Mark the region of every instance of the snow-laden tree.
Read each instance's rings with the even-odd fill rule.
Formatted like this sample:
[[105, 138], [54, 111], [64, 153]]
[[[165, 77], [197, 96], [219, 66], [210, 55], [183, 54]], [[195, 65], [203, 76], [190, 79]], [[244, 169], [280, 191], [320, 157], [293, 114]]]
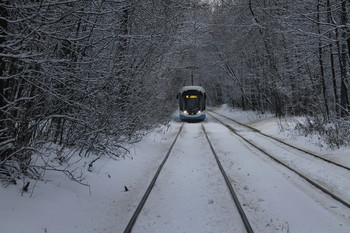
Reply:
[[[274, 112], [276, 116], [281, 116], [291, 114], [317, 117], [316, 121], [318, 125], [314, 127], [325, 133], [330, 131], [324, 127], [330, 120], [335, 130], [345, 129], [341, 137], [347, 134], [349, 127], [338, 126], [340, 122], [346, 122], [349, 116], [349, 79], [347, 71], [349, 67], [349, 26], [348, 13], [350, 6], [349, 1], [317, 0], [312, 1], [278, 0], [239, 0], [237, 1], [219, 1], [213, 13], [213, 23], [211, 28], [213, 40], [216, 50], [217, 61], [221, 61], [221, 66], [232, 81], [227, 85], [231, 86], [226, 96], [232, 96], [233, 100], [228, 102], [233, 103], [244, 108], [250, 108], [258, 110], [269, 110]], [[239, 93], [234, 96], [229, 92]]]
[[[82, 0], [66, 1], [53, 0], [45, 1], [28, 0], [12, 1], [1, 0], [0, 4], [1, 14], [0, 60], [1, 64], [0, 83], [0, 178], [14, 181], [24, 174], [38, 176], [38, 172], [33, 167], [33, 156], [39, 155], [38, 149], [49, 142], [57, 143], [62, 149], [66, 147], [75, 148], [82, 155], [87, 155], [91, 152], [98, 154], [112, 154], [116, 156], [123, 155], [124, 143], [131, 143], [139, 140], [141, 135], [157, 123], [166, 121], [174, 106], [171, 106], [169, 90], [177, 83], [172, 81], [172, 76], [167, 77], [168, 65], [166, 53], [170, 50], [174, 41], [174, 36], [183, 19], [183, 12], [186, 5], [181, 1], [141, 0], [125, 0], [117, 1], [109, 0], [87, 1]], [[70, 158], [58, 155], [57, 158], [61, 163]]]

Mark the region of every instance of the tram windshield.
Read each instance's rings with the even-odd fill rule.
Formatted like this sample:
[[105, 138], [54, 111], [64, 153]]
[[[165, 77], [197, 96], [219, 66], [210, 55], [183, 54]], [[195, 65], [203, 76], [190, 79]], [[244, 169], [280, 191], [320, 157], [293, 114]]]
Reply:
[[189, 91], [184, 91], [181, 96], [180, 103], [180, 110], [185, 111], [186, 111], [190, 114], [195, 114], [199, 112], [197, 111], [201, 111], [205, 110], [204, 94], [202, 92], [195, 90], [187, 90]]

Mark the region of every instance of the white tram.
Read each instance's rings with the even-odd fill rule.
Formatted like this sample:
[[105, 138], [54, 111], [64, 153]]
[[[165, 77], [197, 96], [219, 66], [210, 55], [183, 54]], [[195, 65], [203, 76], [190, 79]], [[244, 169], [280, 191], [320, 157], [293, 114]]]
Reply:
[[204, 89], [200, 86], [183, 86], [185, 87], [181, 88], [177, 97], [179, 100], [179, 115], [181, 120], [186, 121], [203, 121], [206, 117], [205, 113], [206, 105], [206, 94]]

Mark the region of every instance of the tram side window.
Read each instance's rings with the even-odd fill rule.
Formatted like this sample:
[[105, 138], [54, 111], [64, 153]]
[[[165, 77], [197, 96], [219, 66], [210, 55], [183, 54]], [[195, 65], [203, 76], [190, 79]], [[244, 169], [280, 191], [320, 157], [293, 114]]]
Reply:
[[183, 96], [180, 96], [179, 101], [179, 107], [182, 112], [184, 109], [184, 105], [183, 101], [184, 101], [182, 97]]
[[204, 93], [202, 96], [201, 101], [202, 111], [206, 110], [206, 100], [205, 102], [206, 98], [206, 94]]

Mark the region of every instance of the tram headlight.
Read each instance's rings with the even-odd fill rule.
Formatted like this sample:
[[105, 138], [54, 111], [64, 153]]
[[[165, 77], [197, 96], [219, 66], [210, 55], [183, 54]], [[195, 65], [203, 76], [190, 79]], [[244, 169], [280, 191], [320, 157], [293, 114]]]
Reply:
[[185, 109], [184, 114], [188, 114], [188, 113]]
[[197, 114], [200, 114], [201, 112], [202, 111], [198, 111]]

